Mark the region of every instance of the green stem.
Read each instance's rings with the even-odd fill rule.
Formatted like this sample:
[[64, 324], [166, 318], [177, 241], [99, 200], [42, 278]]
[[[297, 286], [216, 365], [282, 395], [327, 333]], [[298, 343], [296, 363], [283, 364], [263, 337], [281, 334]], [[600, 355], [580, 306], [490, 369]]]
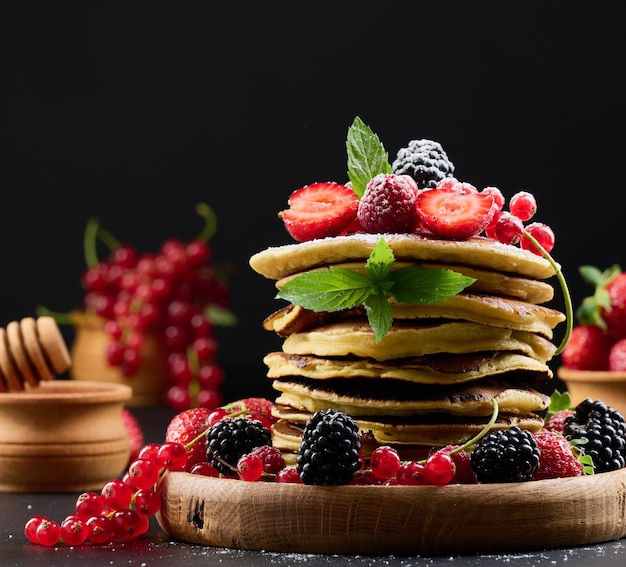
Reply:
[[563, 350], [568, 342], [571, 335], [574, 323], [574, 313], [572, 299], [565, 279], [560, 266], [556, 263], [552, 257], [531, 234], [524, 230], [524, 235], [535, 247], [550, 264], [554, 270], [560, 285], [565, 303], [566, 319], [566, 330], [562, 340], [555, 352], [555, 356], [560, 354]]
[[71, 316], [67, 313], [55, 312], [43, 306], [36, 307], [36, 314], [39, 316], [48, 316], [53, 318], [58, 324], [69, 325], [73, 325], [74, 323]]
[[203, 242], [209, 242], [217, 230], [217, 216], [211, 207], [204, 203], [199, 203], [196, 207], [196, 212], [203, 218], [205, 225], [202, 231], [198, 234], [197, 239]]
[[85, 261], [88, 268], [95, 267], [98, 263], [98, 259], [96, 246], [99, 223], [98, 219], [92, 218], [88, 220], [85, 229], [83, 243]]

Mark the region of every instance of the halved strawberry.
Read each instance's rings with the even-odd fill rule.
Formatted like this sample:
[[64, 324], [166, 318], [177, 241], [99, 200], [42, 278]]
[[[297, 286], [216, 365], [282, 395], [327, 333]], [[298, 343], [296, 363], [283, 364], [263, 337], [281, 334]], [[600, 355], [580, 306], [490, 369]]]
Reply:
[[350, 187], [333, 182], [320, 182], [303, 187], [293, 192], [288, 201], [290, 208], [279, 212], [287, 230], [294, 239], [300, 242], [337, 235], [343, 231], [356, 217], [359, 200], [357, 195]]
[[453, 189], [437, 189], [423, 190], [418, 194], [416, 206], [421, 225], [429, 230], [436, 236], [450, 239], [463, 240], [479, 234], [490, 222], [494, 214], [493, 197], [488, 194], [476, 192], [460, 192]]

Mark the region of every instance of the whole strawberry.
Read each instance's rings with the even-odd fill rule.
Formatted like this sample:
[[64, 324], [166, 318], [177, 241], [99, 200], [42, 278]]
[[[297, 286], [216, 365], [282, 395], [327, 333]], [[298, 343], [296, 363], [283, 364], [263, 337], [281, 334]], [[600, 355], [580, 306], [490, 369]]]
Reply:
[[610, 371], [621, 372], [626, 371], [626, 337], [616, 341], [611, 348], [609, 355], [609, 360], [608, 365]]
[[551, 431], [542, 431], [533, 435], [540, 452], [540, 463], [538, 469], [533, 476], [533, 480], [537, 480], [572, 477], [583, 475], [583, 465], [578, 458], [569, 442], [561, 434]]
[[[451, 483], [467, 484], [477, 484], [477, 478], [472, 468], [471, 459], [469, 453], [464, 450], [463, 450], [450, 454], [454, 462], [455, 466], [455, 473]], [[455, 445], [449, 445], [440, 450], [445, 453], [449, 453], [459, 447]]]
[[602, 314], [607, 326], [608, 332], [612, 337], [619, 338], [626, 337], [626, 273], [621, 272], [606, 285], [606, 289], [608, 293], [610, 301], [609, 307], [604, 308]]
[[575, 414], [575, 411], [570, 409], [566, 409], [564, 410], [559, 410], [549, 417], [544, 425], [544, 429], [557, 433], [562, 434], [564, 425], [566, 418], [570, 416]]
[[363, 230], [370, 233], [381, 233], [388, 232], [411, 233], [416, 228], [418, 220], [416, 208], [416, 202], [418, 187], [414, 179], [408, 175], [378, 174], [367, 185], [365, 192], [358, 205], [357, 217], [360, 225]]
[[567, 368], [581, 370], [608, 370], [609, 362], [609, 354], [612, 344], [609, 338], [603, 329], [597, 325], [589, 324], [582, 324], [574, 327], [569, 340], [564, 349], [561, 355], [562, 364]]
[[272, 415], [272, 410], [274, 406], [273, 402], [265, 398], [251, 397], [235, 401], [221, 407], [229, 414], [235, 414], [244, 413], [249, 415], [256, 419], [260, 419], [268, 421], [269, 423], [273, 423], [277, 420]]
[[184, 411], [176, 415], [170, 422], [166, 430], [165, 438], [166, 442], [175, 442], [186, 445], [193, 440], [201, 436], [199, 440], [191, 447], [187, 449], [187, 462], [183, 470], [188, 472], [198, 463], [206, 461], [206, 449], [207, 451], [206, 437], [202, 434], [209, 428], [208, 421], [211, 410], [201, 407]]

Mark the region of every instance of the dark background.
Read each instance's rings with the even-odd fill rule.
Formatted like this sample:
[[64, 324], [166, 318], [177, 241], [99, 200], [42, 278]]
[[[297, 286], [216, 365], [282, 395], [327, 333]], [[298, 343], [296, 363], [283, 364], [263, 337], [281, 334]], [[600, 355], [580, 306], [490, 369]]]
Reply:
[[2, 63], [0, 249], [1, 284], [0, 325], [33, 314], [38, 305], [67, 312], [82, 301], [83, 233], [87, 220], [94, 215], [115, 237], [144, 251], [155, 251], [166, 237], [192, 238], [202, 227], [193, 207], [202, 200], [216, 209], [220, 224], [213, 242], [215, 261], [231, 267], [232, 308], [240, 319], [237, 328], [220, 330], [221, 360], [230, 376], [227, 387], [254, 393], [269, 390], [261, 357], [281, 343], [261, 328], [262, 319], [277, 307], [273, 285], [250, 270], [247, 258], [263, 248], [291, 242], [277, 216], [293, 189], [318, 180], [346, 181], [345, 135], [355, 116], [360, 116], [379, 136], [392, 157], [414, 137], [441, 141], [456, 168], [456, 176], [477, 186], [497, 185], [507, 198], [521, 189], [534, 192], [540, 206], [536, 219], [550, 224], [558, 235], [554, 255], [563, 266], [577, 304], [590, 290], [577, 274], [580, 264], [626, 264], [623, 233], [624, 75], [624, 34], [616, 3], [416, 2], [217, 3], [211, 2], [12, 2], [1, 3], [0, 34]]

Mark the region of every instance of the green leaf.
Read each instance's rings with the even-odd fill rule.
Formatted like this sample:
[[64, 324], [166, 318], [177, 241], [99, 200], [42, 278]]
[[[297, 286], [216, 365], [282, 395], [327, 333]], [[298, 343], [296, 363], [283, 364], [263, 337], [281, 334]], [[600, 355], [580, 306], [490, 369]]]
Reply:
[[365, 304], [368, 321], [374, 334], [376, 343], [380, 342], [390, 329], [393, 321], [393, 316], [391, 307], [386, 296], [383, 292], [370, 295], [366, 300]]
[[372, 291], [372, 282], [367, 275], [343, 268], [329, 268], [302, 274], [287, 283], [278, 293], [276, 297], [287, 300], [292, 303], [317, 312], [322, 311], [332, 312], [355, 307], [364, 303]]
[[404, 268], [391, 272], [388, 277], [394, 282], [389, 292], [398, 302], [413, 304], [425, 304], [445, 300], [455, 295], [473, 283], [475, 279], [447, 269], [415, 267]]
[[379, 173], [392, 173], [392, 169], [388, 159], [388, 155], [377, 135], [357, 116], [348, 131], [346, 143], [347, 154], [348, 176], [353, 189], [360, 199], [363, 195], [368, 182]]
[[546, 422], [555, 414], [560, 411], [572, 409], [571, 404], [571, 400], [570, 396], [568, 392], [561, 393], [556, 389], [552, 394], [550, 398], [550, 402], [545, 419]]
[[392, 249], [382, 237], [377, 243], [372, 252], [366, 264], [366, 269], [369, 276], [373, 282], [380, 283], [387, 279], [395, 259]]

